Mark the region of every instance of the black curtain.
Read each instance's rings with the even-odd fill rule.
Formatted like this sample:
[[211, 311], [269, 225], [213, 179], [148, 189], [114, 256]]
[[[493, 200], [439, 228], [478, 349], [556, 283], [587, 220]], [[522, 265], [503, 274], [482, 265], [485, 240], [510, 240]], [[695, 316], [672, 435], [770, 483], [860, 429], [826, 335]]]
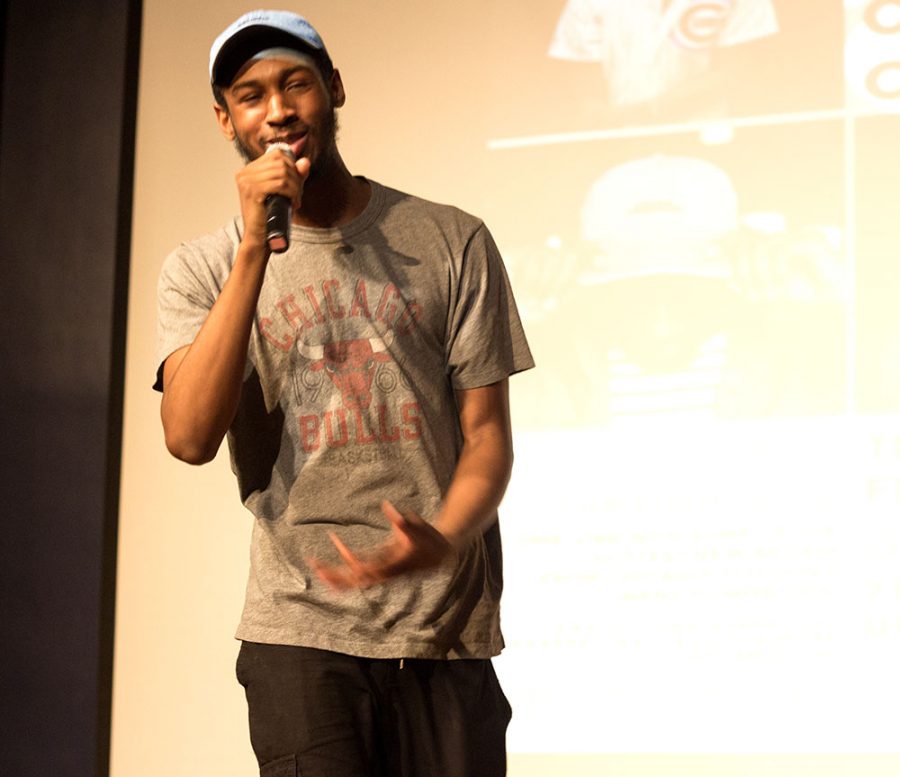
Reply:
[[0, 364], [0, 476], [4, 526], [0, 554], [0, 592], [2, 608], [1, 774], [25, 777], [53, 774], [77, 777], [108, 774], [117, 515], [126, 314], [141, 0], [9, 0], [0, 6], [2, 73], [0, 100]]

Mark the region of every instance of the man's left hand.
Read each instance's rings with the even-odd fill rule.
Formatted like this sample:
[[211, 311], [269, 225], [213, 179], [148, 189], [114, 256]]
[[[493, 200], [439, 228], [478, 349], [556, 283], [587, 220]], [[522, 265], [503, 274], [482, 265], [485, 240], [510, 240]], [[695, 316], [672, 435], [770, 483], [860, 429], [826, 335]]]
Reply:
[[342, 564], [328, 565], [316, 559], [310, 559], [309, 563], [318, 576], [335, 590], [360, 589], [369, 587], [401, 575], [437, 566], [454, 553], [453, 547], [445, 536], [419, 516], [412, 513], [401, 513], [391, 502], [383, 501], [381, 509], [391, 524], [391, 536], [381, 545], [369, 552], [358, 555], [351, 550], [332, 532], [330, 537], [342, 559]]

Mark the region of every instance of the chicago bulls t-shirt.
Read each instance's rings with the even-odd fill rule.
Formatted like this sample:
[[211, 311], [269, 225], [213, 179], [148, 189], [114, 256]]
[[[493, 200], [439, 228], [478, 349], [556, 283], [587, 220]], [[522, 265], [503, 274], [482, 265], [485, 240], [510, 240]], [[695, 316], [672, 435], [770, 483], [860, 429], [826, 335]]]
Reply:
[[[334, 229], [292, 228], [290, 249], [270, 257], [251, 335], [240, 407], [227, 438], [242, 501], [255, 517], [246, 601], [236, 637], [250, 641], [307, 646], [367, 657], [483, 658], [498, 654], [502, 646], [498, 611], [502, 580], [499, 526], [496, 521], [450, 565], [360, 592], [333, 592], [313, 574], [306, 559], [339, 560], [327, 533], [334, 531], [349, 547], [362, 551], [384, 541], [390, 531], [379, 505], [384, 498], [429, 520], [435, 516], [453, 473], [462, 442], [454, 390], [486, 386], [533, 365], [501, 259], [485, 224], [455, 208], [426, 201], [371, 182], [372, 195], [366, 209], [348, 225]], [[164, 262], [158, 289], [157, 389], [161, 389], [162, 364], [171, 353], [193, 341], [230, 272], [243, 227], [239, 218], [220, 231], [179, 246]]]

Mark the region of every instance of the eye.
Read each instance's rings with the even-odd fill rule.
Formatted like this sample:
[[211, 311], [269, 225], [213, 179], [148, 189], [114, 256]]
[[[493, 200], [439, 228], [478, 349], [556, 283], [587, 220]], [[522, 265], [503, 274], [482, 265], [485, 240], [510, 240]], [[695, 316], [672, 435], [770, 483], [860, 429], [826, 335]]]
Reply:
[[285, 87], [289, 90], [300, 91], [310, 88], [311, 80], [307, 77], [299, 77], [290, 80]]
[[250, 104], [256, 101], [260, 98], [260, 93], [251, 91], [243, 93], [238, 96], [238, 102], [242, 104]]

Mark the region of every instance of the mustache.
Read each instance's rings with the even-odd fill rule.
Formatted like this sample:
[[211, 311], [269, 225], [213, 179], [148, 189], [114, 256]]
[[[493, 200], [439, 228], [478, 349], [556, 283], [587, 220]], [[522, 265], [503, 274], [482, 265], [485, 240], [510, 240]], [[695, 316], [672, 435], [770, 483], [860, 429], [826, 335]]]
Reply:
[[[240, 137], [236, 136], [232, 142], [235, 149], [244, 162], [248, 163], [261, 156], [264, 151], [257, 152], [242, 142]], [[332, 109], [331, 114], [327, 119], [324, 129], [323, 135], [330, 136], [331, 140], [329, 145], [333, 146], [336, 142], [339, 134], [339, 119], [336, 111]], [[283, 138], [287, 139], [295, 133], [295, 129], [292, 125], [291, 131], [284, 134], [279, 133], [271, 138], [270, 142], [280, 141]], [[303, 129], [309, 133], [309, 127]]]

